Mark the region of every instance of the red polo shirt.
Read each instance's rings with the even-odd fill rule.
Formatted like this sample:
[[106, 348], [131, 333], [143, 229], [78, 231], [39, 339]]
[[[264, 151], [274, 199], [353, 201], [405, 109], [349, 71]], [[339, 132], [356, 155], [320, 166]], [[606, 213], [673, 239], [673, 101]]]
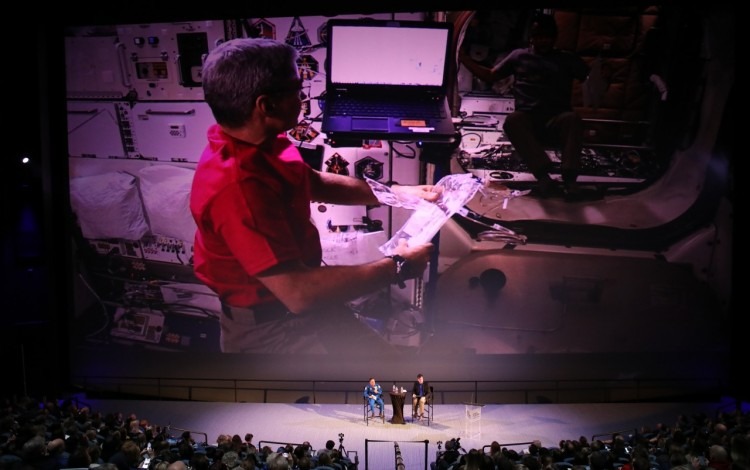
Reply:
[[190, 199], [190, 208], [197, 225], [193, 257], [195, 275], [219, 295], [222, 302], [235, 306], [244, 307], [277, 300], [254, 276], [282, 262], [298, 260], [311, 267], [319, 266], [321, 261], [321, 248], [319, 234], [310, 217], [310, 175], [312, 170], [302, 159], [298, 151], [284, 134], [278, 136], [270, 153], [261, 150], [256, 146], [234, 139], [223, 132], [217, 124], [208, 129], [208, 144], [202, 155], [194, 176]]

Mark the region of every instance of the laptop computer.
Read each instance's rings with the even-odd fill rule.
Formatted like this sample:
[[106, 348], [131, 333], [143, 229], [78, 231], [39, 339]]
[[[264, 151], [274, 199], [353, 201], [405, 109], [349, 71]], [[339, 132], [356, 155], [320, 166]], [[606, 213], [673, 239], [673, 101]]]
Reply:
[[330, 19], [328, 23], [326, 78], [326, 88], [321, 129], [331, 141], [363, 139], [440, 142], [456, 142], [456, 129], [452, 121], [447, 97], [450, 63], [449, 53], [453, 28], [452, 23], [364, 19]]

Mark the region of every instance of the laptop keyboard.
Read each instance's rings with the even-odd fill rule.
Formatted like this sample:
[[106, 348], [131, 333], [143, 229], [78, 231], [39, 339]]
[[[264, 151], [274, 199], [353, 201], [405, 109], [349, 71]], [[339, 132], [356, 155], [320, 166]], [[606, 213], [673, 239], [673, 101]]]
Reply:
[[338, 99], [331, 103], [328, 112], [334, 115], [355, 116], [378, 116], [422, 118], [430, 118], [437, 119], [443, 117], [443, 110], [438, 102], [427, 101], [389, 103], [383, 103], [379, 101], [353, 98]]

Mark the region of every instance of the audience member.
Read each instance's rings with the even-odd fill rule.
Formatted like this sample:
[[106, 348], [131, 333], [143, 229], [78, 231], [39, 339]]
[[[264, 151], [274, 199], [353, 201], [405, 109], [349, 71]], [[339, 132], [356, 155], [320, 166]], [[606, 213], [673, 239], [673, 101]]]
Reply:
[[462, 455], [459, 450], [459, 444], [456, 439], [452, 439], [445, 442], [445, 450], [441, 453], [436, 461], [431, 463], [431, 470], [446, 470], [450, 468], [455, 464], [458, 463], [461, 456]]
[[458, 468], [460, 470], [494, 470], [494, 464], [488, 455], [486, 455], [475, 449], [472, 449], [461, 457], [461, 463]]
[[66, 449], [65, 441], [60, 438], [55, 438], [50, 441], [47, 445], [48, 452], [50, 456], [56, 459], [60, 468], [67, 468], [69, 467], [68, 463], [70, 458], [70, 453]]
[[67, 462], [66, 467], [71, 468], [87, 468], [91, 466], [93, 462], [88, 447], [78, 446], [73, 452]]
[[22, 449], [23, 461], [38, 470], [57, 470], [61, 468], [57, 460], [54, 456], [49, 455], [47, 444], [42, 436], [34, 436], [24, 443]]
[[245, 444], [248, 450], [252, 449], [256, 449], [256, 447], [252, 441], [254, 437], [252, 433], [246, 433], [244, 437]]
[[226, 452], [222, 455], [221, 462], [224, 464], [225, 468], [230, 470], [239, 467], [241, 463], [240, 458], [238, 453], [232, 450]]
[[141, 450], [135, 442], [131, 440], [125, 440], [122, 444], [120, 450], [111, 456], [107, 461], [116, 465], [119, 470], [131, 470], [131, 468], [138, 467], [141, 460]]
[[589, 453], [589, 466], [590, 470], [609, 470], [613, 469], [613, 463], [611, 459], [611, 454], [604, 449], [596, 451]]
[[718, 444], [714, 444], [709, 447], [708, 462], [707, 468], [714, 470], [731, 470], [732, 465], [726, 448]]
[[[170, 464], [168, 461], [160, 460], [153, 460], [149, 466], [149, 470], [168, 470]], [[97, 467], [97, 470], [100, 470], [100, 467]]]
[[315, 468], [322, 470], [337, 470], [333, 466], [333, 461], [330, 454], [321, 454], [318, 458], [318, 462]]
[[732, 461], [732, 470], [750, 470], [750, 435], [747, 430], [743, 432], [740, 430], [730, 438], [730, 458]]
[[195, 453], [191, 459], [189, 463], [189, 467], [193, 470], [209, 470], [210, 466], [210, 462], [206, 454], [201, 452], [202, 453]]
[[312, 456], [312, 448], [311, 444], [307, 441], [306, 441], [301, 444], [295, 447], [293, 451], [293, 455], [296, 462], [303, 456]]
[[494, 454], [493, 460], [495, 464], [497, 470], [514, 470], [515, 465], [513, 461], [512, 461], [504, 454], [500, 451]]
[[493, 457], [499, 453], [501, 452], [501, 447], [498, 441], [492, 441], [489, 448], [489, 455]]
[[323, 449], [319, 449], [318, 454], [318, 456], [324, 453], [330, 454], [334, 449], [335, 447], [335, 441], [331, 440], [327, 440]]
[[189, 444], [191, 443], [183, 439], [178, 445], [178, 453], [179, 459], [185, 462], [189, 462], [192, 458], [195, 452], [195, 444]]
[[275, 455], [269, 457], [266, 462], [268, 470], [290, 470], [291, 468], [290, 462], [288, 458], [285, 454], [281, 454], [275, 453]]
[[521, 458], [521, 464], [528, 470], [541, 470], [541, 463], [537, 457], [533, 455], [529, 454], [524, 454]]
[[188, 470], [188, 467], [183, 460], [176, 460], [167, 466], [167, 470]]
[[[697, 416], [681, 421], [672, 429], [662, 426], [657, 433], [637, 433], [629, 437], [613, 433], [609, 446], [600, 440], [593, 439], [590, 443], [582, 436], [577, 439], [559, 441], [559, 447], [546, 448], [536, 439], [522, 452], [502, 447], [497, 441], [491, 442], [487, 456], [474, 449], [464, 452], [456, 438], [445, 443], [445, 451], [429, 466], [435, 470], [485, 470], [560, 470], [574, 462], [573, 468], [583, 470], [614, 470], [624, 460], [621, 456], [615, 466], [616, 456], [625, 453], [629, 459], [620, 470], [748, 470], [748, 428], [745, 413], [713, 417]], [[97, 420], [94, 415], [75, 425], [78, 430], [73, 431], [65, 421], [74, 420], [69, 407], [39, 406], [25, 400], [22, 407], [13, 406], [0, 410], [0, 470], [24, 470], [28, 468], [51, 470], [63, 468], [53, 454], [62, 447], [69, 453], [68, 464], [83, 468], [100, 464], [88, 459], [88, 452], [98, 455], [99, 441], [118, 441], [120, 435], [129, 429], [129, 422], [112, 418]], [[275, 453], [266, 445], [258, 453], [236, 452], [231, 449], [231, 437], [220, 438], [221, 446], [195, 447], [190, 460], [186, 461], [176, 453], [171, 453], [167, 440], [172, 442], [175, 450], [187, 442], [175, 440], [160, 432], [150, 437], [155, 454], [149, 470], [176, 470], [189, 467], [195, 470], [227, 470], [232, 469], [255, 470], [266, 467], [287, 469], [330, 468], [337, 470], [355, 470], [356, 466], [336, 449], [334, 440], [328, 440], [316, 459], [310, 456], [311, 444], [306, 441], [296, 447], [291, 444], [279, 447]], [[127, 436], [108, 463], [102, 463], [98, 470], [136, 469], [141, 454], [136, 440]], [[72, 431], [66, 440], [56, 436], [64, 429]], [[724, 445], [716, 444], [712, 434], [720, 435]], [[661, 434], [655, 442], [651, 440], [654, 434]], [[698, 458], [704, 455], [708, 457], [703, 463]], [[126, 461], [127, 467], [119, 466]], [[564, 457], [568, 453], [575, 457]]]
[[306, 455], [302, 455], [304, 456], [300, 456], [297, 460], [297, 470], [309, 470], [313, 468], [313, 464], [311, 458]]
[[122, 441], [120, 433], [118, 430], [121, 427], [115, 422], [110, 420], [110, 424], [106, 427], [108, 431], [102, 444], [101, 458], [107, 463], [111, 457], [120, 450], [123, 441]]

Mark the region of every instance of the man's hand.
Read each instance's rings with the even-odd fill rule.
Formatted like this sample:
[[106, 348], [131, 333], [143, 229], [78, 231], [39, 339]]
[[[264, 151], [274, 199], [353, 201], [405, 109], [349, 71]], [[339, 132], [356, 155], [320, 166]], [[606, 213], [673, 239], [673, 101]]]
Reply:
[[437, 201], [440, 195], [441, 188], [433, 185], [394, 185], [391, 187], [391, 191], [397, 195], [401, 194], [415, 196], [423, 199], [429, 202], [433, 202]]
[[420, 276], [425, 270], [430, 259], [434, 246], [432, 243], [427, 243], [422, 245], [412, 246], [408, 246], [407, 239], [400, 239], [398, 245], [393, 252], [408, 260], [408, 271], [403, 274], [404, 278], [408, 279]]

